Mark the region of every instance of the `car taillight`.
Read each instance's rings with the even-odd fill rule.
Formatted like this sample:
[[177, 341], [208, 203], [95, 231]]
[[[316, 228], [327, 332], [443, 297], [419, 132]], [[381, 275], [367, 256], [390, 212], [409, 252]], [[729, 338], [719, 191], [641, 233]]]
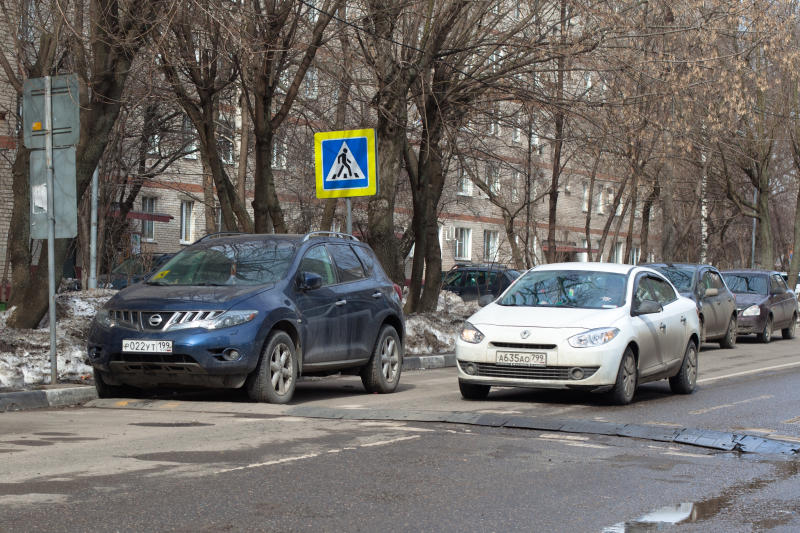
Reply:
[[397, 284], [393, 284], [394, 289], [397, 294], [399, 302], [400, 301], [402, 301], [402, 291], [401, 287]]

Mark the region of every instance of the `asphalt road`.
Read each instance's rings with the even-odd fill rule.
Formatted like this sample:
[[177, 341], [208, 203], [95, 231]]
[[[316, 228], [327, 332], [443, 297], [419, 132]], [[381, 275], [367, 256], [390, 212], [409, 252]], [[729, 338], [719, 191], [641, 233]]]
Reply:
[[[642, 386], [632, 406], [618, 407], [589, 394], [498, 389], [484, 402], [461, 401], [453, 368], [404, 373], [400, 391], [391, 395], [367, 395], [356, 378], [337, 378], [301, 383], [292, 406], [252, 404], [240, 394], [195, 394], [133, 400], [98, 400], [82, 408], [0, 413], [0, 531], [652, 531], [800, 531], [800, 459], [796, 455], [728, 452], [653, 440], [594, 434], [408, 420], [404, 413], [473, 415], [479, 413], [561, 419], [690, 427], [747, 433], [800, 442], [800, 408], [795, 391], [800, 387], [800, 340], [779, 341], [766, 346], [743, 340], [734, 350], [719, 350], [708, 344], [700, 354], [700, 383], [695, 395], [672, 396], [665, 382]], [[298, 417], [296, 413], [325, 408], [329, 418]], [[393, 419], [368, 420], [370, 412], [392, 413]], [[644, 524], [656, 510], [660, 525]], [[665, 520], [682, 522], [665, 530]]]

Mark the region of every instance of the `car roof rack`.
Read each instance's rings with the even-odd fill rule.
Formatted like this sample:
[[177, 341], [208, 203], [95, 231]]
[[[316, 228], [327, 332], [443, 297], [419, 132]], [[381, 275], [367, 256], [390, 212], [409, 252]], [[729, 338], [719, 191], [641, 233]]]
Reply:
[[224, 237], [230, 236], [243, 235], [243, 232], [234, 232], [229, 231], [225, 232], [221, 232], [211, 233], [204, 236], [200, 238], [192, 243], [194, 244], [202, 242], [206, 240]]
[[358, 241], [360, 240], [353, 235], [341, 232], [327, 231], [316, 231], [308, 233], [304, 235], [303, 242], [304, 242], [314, 237], [333, 237], [345, 239], [349, 239], [354, 241]]

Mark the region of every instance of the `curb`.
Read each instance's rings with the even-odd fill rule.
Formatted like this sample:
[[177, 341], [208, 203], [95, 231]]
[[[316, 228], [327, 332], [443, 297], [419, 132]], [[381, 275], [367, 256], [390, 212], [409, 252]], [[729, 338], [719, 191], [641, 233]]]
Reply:
[[95, 387], [91, 386], [77, 386], [42, 390], [0, 393], [0, 412], [19, 411], [33, 409], [70, 406], [84, 403], [98, 398]]
[[403, 370], [412, 370], [435, 369], [439, 368], [452, 367], [456, 366], [456, 357], [454, 353], [448, 353], [450, 354], [445, 354], [426, 356], [407, 356], [403, 358]]

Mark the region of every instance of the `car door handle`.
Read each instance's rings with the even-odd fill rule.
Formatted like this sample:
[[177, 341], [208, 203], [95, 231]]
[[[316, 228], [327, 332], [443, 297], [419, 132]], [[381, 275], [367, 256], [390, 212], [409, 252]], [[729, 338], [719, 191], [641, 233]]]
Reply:
[[338, 306], [342, 306], [346, 304], [347, 303], [345, 299], [336, 301], [335, 305]]
[[666, 325], [662, 323], [659, 327], [659, 328], [662, 332], [666, 332]]
[[680, 320], [682, 324], [686, 324], [686, 319], [683, 315]]
[[377, 299], [378, 298], [382, 297], [383, 294], [379, 291], [372, 294], [372, 297]]

